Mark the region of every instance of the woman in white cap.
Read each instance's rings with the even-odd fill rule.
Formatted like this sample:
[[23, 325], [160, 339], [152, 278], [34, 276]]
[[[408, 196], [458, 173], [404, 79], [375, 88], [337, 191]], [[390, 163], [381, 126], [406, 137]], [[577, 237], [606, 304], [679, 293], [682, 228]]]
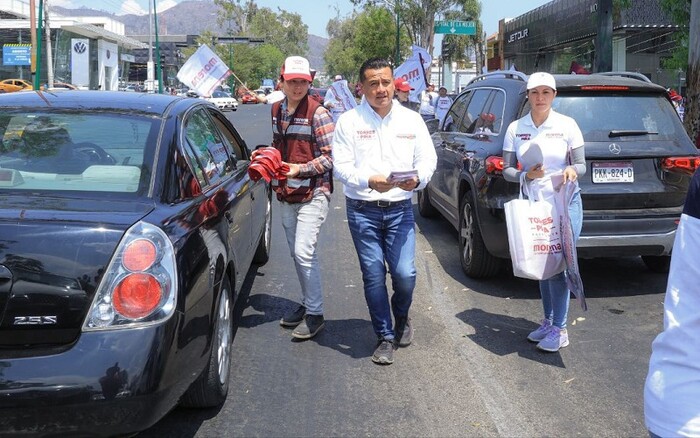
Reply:
[[[536, 198], [551, 199], [554, 192], [551, 177], [556, 174], [563, 175], [564, 183], [576, 184], [576, 192], [569, 205], [569, 214], [575, 241], [579, 237], [582, 226], [582, 205], [577, 179], [586, 172], [583, 136], [575, 120], [552, 110], [552, 104], [557, 93], [555, 79], [550, 73], [537, 72], [530, 75], [527, 85], [527, 94], [531, 112], [510, 124], [504, 140], [503, 155], [504, 169], [503, 174], [506, 180], [519, 183], [522, 174], [525, 173], [524, 183], [529, 185], [530, 191]], [[566, 326], [570, 297], [570, 292], [566, 283], [565, 272], [562, 272], [539, 282], [544, 312], [544, 317], [539, 327], [528, 335], [527, 339], [537, 343], [539, 349], [550, 352], [555, 352], [569, 344], [568, 334]], [[517, 169], [518, 160], [522, 166], [522, 171]]]

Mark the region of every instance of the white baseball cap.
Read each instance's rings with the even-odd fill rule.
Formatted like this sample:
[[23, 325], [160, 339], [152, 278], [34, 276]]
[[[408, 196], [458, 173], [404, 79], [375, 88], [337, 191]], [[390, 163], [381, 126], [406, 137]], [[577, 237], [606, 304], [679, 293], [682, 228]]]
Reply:
[[343, 79], [342, 75], [336, 75], [334, 79], [336, 81], [342, 80]]
[[554, 78], [551, 74], [544, 72], [535, 72], [530, 75], [527, 84], [527, 90], [530, 90], [539, 86], [546, 86], [556, 91], [556, 83]]
[[309, 82], [313, 80], [310, 69], [309, 62], [307, 59], [300, 56], [291, 56], [287, 57], [282, 68], [281, 75], [285, 81], [293, 79], [303, 79]]

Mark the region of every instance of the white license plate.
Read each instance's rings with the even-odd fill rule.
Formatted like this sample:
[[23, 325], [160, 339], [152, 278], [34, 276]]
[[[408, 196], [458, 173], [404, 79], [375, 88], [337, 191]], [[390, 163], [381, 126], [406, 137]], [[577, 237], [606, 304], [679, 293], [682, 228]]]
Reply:
[[634, 170], [631, 162], [606, 162], [602, 163], [596, 162], [592, 162], [592, 183], [630, 183], [634, 182]]

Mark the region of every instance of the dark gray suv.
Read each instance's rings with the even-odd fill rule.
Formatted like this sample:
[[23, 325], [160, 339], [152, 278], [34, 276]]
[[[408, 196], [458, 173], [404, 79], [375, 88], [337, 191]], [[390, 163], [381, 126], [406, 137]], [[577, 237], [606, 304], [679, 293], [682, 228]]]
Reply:
[[[552, 109], [576, 120], [584, 136], [587, 172], [580, 180], [584, 212], [583, 230], [577, 246], [579, 257], [640, 256], [651, 270], [667, 272], [676, 231], [691, 176], [700, 165], [699, 153], [686, 133], [665, 89], [635, 73], [614, 72], [594, 75], [555, 75], [558, 93]], [[438, 159], [436, 170], [427, 188], [418, 193], [419, 214], [427, 218], [441, 213], [458, 231], [461, 265], [466, 275], [476, 278], [492, 276], [498, 273], [509, 254], [503, 204], [517, 196], [518, 185], [505, 181], [502, 175], [502, 149], [504, 136], [510, 123], [530, 111], [526, 91], [527, 76], [516, 71], [486, 73], [475, 78], [455, 100], [442, 125], [430, 127]]]

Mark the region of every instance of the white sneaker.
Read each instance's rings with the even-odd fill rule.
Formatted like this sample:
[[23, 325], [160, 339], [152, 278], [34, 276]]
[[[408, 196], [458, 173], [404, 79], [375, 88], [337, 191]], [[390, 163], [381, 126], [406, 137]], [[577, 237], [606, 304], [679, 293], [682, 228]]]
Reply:
[[534, 342], [539, 342], [544, 339], [552, 326], [551, 320], [545, 318], [541, 321], [541, 325], [535, 330], [530, 333], [527, 337], [528, 340]]
[[555, 326], [551, 326], [545, 338], [538, 343], [536, 348], [549, 352], [557, 352], [561, 348], [565, 347], [569, 345], [568, 334], [567, 329], [561, 329]]

